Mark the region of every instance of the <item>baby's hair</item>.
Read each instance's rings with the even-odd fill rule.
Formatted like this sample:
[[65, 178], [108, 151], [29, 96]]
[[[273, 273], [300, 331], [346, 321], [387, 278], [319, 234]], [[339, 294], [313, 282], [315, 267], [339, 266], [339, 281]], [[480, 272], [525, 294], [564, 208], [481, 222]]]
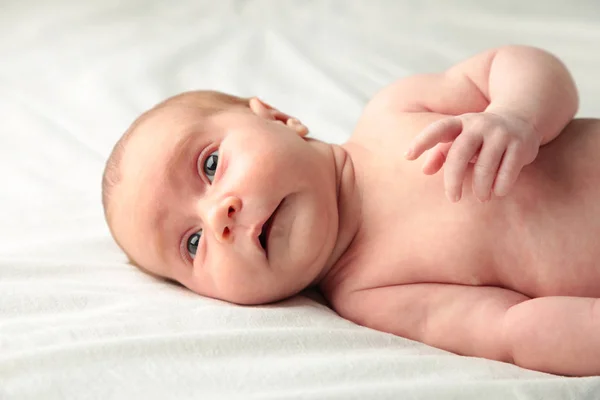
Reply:
[[[137, 117], [134, 121], [117, 142], [107, 160], [102, 179], [102, 203], [105, 217], [110, 231], [113, 237], [119, 246], [127, 255], [131, 263], [141, 268], [123, 248], [116, 237], [112, 228], [112, 199], [115, 189], [121, 181], [122, 174], [121, 167], [121, 161], [126, 150], [127, 144], [136, 132], [141, 124], [150, 117], [164, 108], [177, 105], [197, 109], [201, 116], [210, 116], [229, 109], [241, 107], [249, 108], [249, 99], [239, 97], [216, 91], [189, 91], [168, 98]], [[144, 272], [151, 273], [142, 268]]]

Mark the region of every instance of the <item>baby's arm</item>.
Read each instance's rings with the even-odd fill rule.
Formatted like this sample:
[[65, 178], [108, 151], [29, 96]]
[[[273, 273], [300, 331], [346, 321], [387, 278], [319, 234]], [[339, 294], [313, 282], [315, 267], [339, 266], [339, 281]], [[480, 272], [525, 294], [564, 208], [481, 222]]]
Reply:
[[447, 195], [453, 201], [460, 199], [463, 183], [469, 163], [475, 163], [473, 189], [479, 200], [489, 200], [492, 191], [499, 196], [505, 195], [514, 183], [522, 167], [535, 159], [539, 147], [555, 138], [573, 117], [578, 107], [577, 91], [571, 76], [560, 60], [543, 50], [521, 46], [507, 46], [480, 54], [453, 67], [441, 74], [418, 75], [398, 82], [383, 90], [387, 101], [396, 110], [404, 113], [433, 112], [456, 116], [441, 120], [429, 126], [414, 139], [407, 152], [407, 158], [412, 161], [429, 149], [423, 171], [428, 174], [436, 173], [445, 164], [444, 176]]
[[449, 115], [458, 115], [478, 112], [511, 113], [532, 123], [542, 136], [541, 143], [545, 144], [559, 134], [576, 113], [578, 106], [578, 96], [576, 87], [570, 73], [559, 59], [544, 50], [525, 46], [505, 46], [478, 54], [452, 67], [443, 73], [415, 75], [398, 81], [383, 90], [391, 109], [400, 112], [432, 112]]
[[[476, 83], [484, 93], [488, 94], [490, 103], [485, 111], [500, 114], [506, 113], [515, 115], [532, 124], [541, 137], [541, 146], [557, 136], [574, 116], [578, 107], [578, 96], [575, 84], [570, 74], [562, 62], [554, 56], [542, 50], [529, 47], [513, 46], [499, 49], [493, 56], [487, 78], [484, 76], [482, 81]], [[477, 71], [470, 71], [470, 68], [477, 68], [476, 64], [472, 66], [465, 65], [463, 73], [476, 80]], [[460, 65], [456, 67], [461, 74]], [[488, 88], [485, 93], [486, 80]]]
[[513, 306], [527, 300], [526, 296], [513, 291], [495, 287], [482, 287], [448, 284], [426, 283], [413, 284], [373, 288], [354, 292], [346, 297], [336, 308], [341, 315], [357, 323], [377, 330], [384, 331], [462, 355], [481, 357], [508, 362], [512, 362], [512, 355], [504, 333], [504, 321], [507, 311]]
[[479, 287], [445, 284], [423, 283], [368, 289], [351, 293], [338, 308], [341, 315], [362, 325], [391, 333], [463, 355], [481, 357], [514, 363], [519, 366], [557, 374], [572, 375], [600, 375], [600, 300], [589, 298], [565, 297], [548, 297], [532, 299], [513, 291], [495, 287]]

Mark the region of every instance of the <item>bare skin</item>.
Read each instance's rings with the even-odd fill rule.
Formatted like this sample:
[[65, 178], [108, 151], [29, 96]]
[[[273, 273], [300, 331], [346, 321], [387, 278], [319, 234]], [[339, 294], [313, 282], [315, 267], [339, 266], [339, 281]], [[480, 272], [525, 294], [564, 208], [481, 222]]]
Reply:
[[[388, 86], [370, 101], [351, 139], [341, 147], [305, 138], [306, 128], [300, 122], [257, 99], [251, 99], [248, 110], [237, 110], [206, 118], [182, 106], [167, 107], [138, 128], [152, 134], [135, 136], [123, 157], [123, 180], [115, 190], [113, 219], [108, 221], [118, 242], [138, 264], [152, 273], [174, 279], [199, 294], [242, 304], [255, 304], [282, 299], [314, 284], [319, 287], [339, 315], [366, 326], [410, 338], [460, 354], [512, 362], [523, 367], [565, 375], [600, 375], [600, 268], [598, 264], [600, 228], [600, 169], [595, 160], [600, 150], [600, 120], [572, 120], [577, 108], [577, 92], [570, 76], [559, 60], [537, 49], [513, 46], [482, 53], [441, 74], [411, 77]], [[206, 179], [206, 154], [219, 150], [217, 174]], [[199, 242], [194, 254], [182, 252], [194, 231]], [[177, 151], [176, 143], [187, 140], [186, 152]]]
[[[431, 174], [444, 159], [431, 154], [423, 166], [405, 161], [397, 150], [417, 147], [432, 130], [430, 123], [441, 120], [447, 122], [447, 116], [429, 112], [389, 113], [390, 109], [422, 107], [435, 110], [435, 104], [419, 105], [418, 94], [407, 105], [397, 91], [411, 84], [399, 83], [397, 87], [385, 89], [367, 110], [352, 139], [345, 145], [353, 160], [362, 193], [362, 224], [352, 245], [339, 261], [337, 274], [333, 271], [322, 284], [323, 290], [340, 314], [361, 324], [420, 341], [461, 354], [512, 362], [525, 367], [554, 373], [579, 375], [600, 374], [600, 309], [597, 299], [600, 295], [600, 247], [596, 244], [600, 233], [600, 166], [594, 161], [600, 149], [600, 120], [571, 120], [575, 101], [572, 95], [548, 96], [531, 115], [518, 116], [530, 122], [557, 105], [562, 108], [563, 117], [554, 115], [555, 123], [542, 126], [539, 153], [534, 160], [526, 153], [521, 163], [526, 164], [513, 185], [502, 189], [502, 198], [494, 195], [500, 167], [489, 172], [476, 163], [484, 161], [483, 149], [451, 159], [449, 152], [446, 163], [462, 161], [466, 167], [461, 200], [453, 204], [452, 175], [458, 168], [445, 165], [445, 172], [424, 179], [422, 169]], [[474, 102], [455, 100], [456, 115], [494, 109], [494, 101], [502, 102], [502, 92], [495, 97], [484, 91], [484, 80], [478, 86], [491, 101]], [[480, 59], [459, 67], [464, 74], [478, 71]], [[517, 111], [527, 110], [528, 97], [513, 101]], [[482, 136], [495, 133], [493, 123]], [[377, 140], [368, 139], [370, 132], [377, 132]], [[508, 86], [528, 83], [503, 82]]]

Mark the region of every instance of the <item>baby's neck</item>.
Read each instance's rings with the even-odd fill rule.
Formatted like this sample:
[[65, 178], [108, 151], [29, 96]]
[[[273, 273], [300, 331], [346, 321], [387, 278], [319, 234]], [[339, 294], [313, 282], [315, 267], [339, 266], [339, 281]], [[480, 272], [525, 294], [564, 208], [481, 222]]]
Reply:
[[354, 165], [349, 153], [343, 148], [337, 145], [327, 144], [319, 141], [318, 146], [324, 145], [328, 147], [331, 157], [335, 174], [338, 217], [338, 228], [337, 239], [334, 247], [321, 272], [310, 286], [322, 284], [332, 276], [337, 274], [338, 261], [349, 247], [358, 231], [361, 220], [361, 207], [360, 192], [356, 183]]

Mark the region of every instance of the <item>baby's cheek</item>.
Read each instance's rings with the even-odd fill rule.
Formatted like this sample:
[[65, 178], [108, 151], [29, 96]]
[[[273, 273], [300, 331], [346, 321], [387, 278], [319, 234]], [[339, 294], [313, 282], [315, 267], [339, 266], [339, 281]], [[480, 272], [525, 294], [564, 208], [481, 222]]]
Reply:
[[279, 259], [279, 269], [285, 272], [287, 283], [298, 287], [298, 291], [304, 289], [314, 281], [322, 270], [326, 262], [334, 247], [336, 238], [335, 233], [326, 221], [327, 217], [319, 218], [303, 218], [297, 218], [291, 228], [290, 234]]
[[239, 279], [224, 279], [219, 288], [218, 297], [226, 301], [238, 304], [252, 305], [259, 304], [263, 304], [271, 301], [278, 300], [278, 298], [274, 298], [270, 290], [258, 284], [256, 280], [248, 279], [243, 281]]
[[212, 296], [223, 300], [237, 303], [243, 298], [248, 296], [247, 292], [254, 284], [251, 278], [239, 263], [225, 260], [222, 260], [220, 263], [212, 264], [214, 268], [204, 267], [206, 271], [210, 271], [202, 285], [213, 294]]

